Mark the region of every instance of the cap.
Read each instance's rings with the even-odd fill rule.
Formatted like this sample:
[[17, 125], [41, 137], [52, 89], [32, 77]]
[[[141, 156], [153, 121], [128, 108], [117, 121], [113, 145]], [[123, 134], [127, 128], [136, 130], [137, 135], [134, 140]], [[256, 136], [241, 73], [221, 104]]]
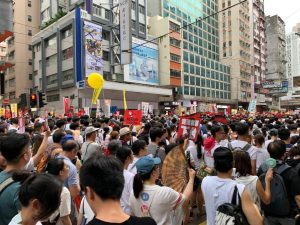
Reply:
[[99, 128], [97, 128], [90, 126], [91, 127], [87, 127], [85, 130], [85, 134], [89, 134], [99, 130]]
[[153, 158], [149, 156], [145, 156], [141, 158], [136, 162], [137, 173], [142, 174], [146, 174], [151, 172], [155, 165], [157, 165], [161, 164], [161, 159], [157, 157], [158, 158]]
[[72, 135], [68, 134], [64, 136], [61, 140], [61, 145], [63, 145], [66, 141], [70, 140], [74, 140], [74, 137]]
[[131, 133], [130, 129], [128, 127], [125, 127], [121, 128], [119, 132], [121, 137], [122, 136], [123, 136], [128, 134]]
[[269, 133], [270, 136], [277, 136], [278, 134], [278, 130], [274, 128], [270, 130]]

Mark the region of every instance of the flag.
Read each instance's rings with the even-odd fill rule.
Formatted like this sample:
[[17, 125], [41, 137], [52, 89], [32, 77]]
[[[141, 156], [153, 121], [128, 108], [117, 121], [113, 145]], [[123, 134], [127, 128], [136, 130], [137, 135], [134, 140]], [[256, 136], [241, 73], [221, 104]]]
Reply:
[[126, 91], [127, 90], [123, 89], [123, 96], [124, 106], [124, 110], [127, 110], [127, 106], [126, 97]]

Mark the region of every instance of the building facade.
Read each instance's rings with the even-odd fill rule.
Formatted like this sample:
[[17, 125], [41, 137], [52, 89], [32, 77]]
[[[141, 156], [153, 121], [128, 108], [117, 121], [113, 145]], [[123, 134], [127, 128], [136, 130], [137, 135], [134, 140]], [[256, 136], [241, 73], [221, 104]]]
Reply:
[[[235, 102], [236, 106], [240, 106], [247, 108], [251, 99], [252, 93], [251, 48], [252, 46], [250, 24], [250, 13], [248, 3], [240, 4], [232, 8], [221, 13], [219, 17], [219, 31], [220, 37], [219, 41], [220, 45], [220, 54], [221, 62], [230, 67], [231, 69], [231, 88], [232, 98]], [[222, 9], [226, 8], [238, 3], [238, 0], [229, 1], [225, 0], [219, 0], [219, 8]]]
[[[63, 98], [70, 98], [71, 105], [75, 112], [82, 108], [93, 108], [97, 106], [90, 104], [93, 93], [93, 90], [86, 85], [86, 79], [88, 75], [91, 64], [88, 67], [90, 47], [86, 37], [89, 33], [86, 29], [88, 24], [96, 29], [101, 30], [97, 37], [101, 43], [102, 50], [99, 56], [99, 65], [94, 66], [103, 76], [105, 80], [103, 88], [97, 105], [103, 108], [108, 101], [110, 105], [124, 110], [123, 99], [123, 90], [126, 90], [127, 105], [129, 109], [137, 109], [140, 102], [146, 102], [153, 106], [154, 111], [158, 111], [158, 103], [161, 96], [171, 96], [172, 90], [169, 88], [160, 87], [159, 82], [150, 84], [141, 81], [141, 77], [134, 77], [137, 79], [132, 79], [131, 73], [133, 67], [140, 63], [139, 59], [133, 54], [133, 59], [134, 65], [121, 66], [119, 61], [120, 51], [113, 52], [113, 47], [119, 44], [113, 38], [119, 34], [113, 27], [117, 27], [118, 18], [114, 13], [114, 8], [113, 1], [107, 1], [107, 4], [94, 0], [92, 4], [86, 4], [86, 2], [78, 1], [81, 5], [75, 9], [71, 10], [68, 14], [49, 26], [33, 37], [34, 55], [33, 65], [34, 83], [35, 90], [41, 90], [46, 94], [47, 106], [47, 110], [59, 114], [64, 113], [63, 104]], [[131, 20], [132, 33], [135, 39], [135, 44], [142, 43], [146, 40], [146, 0], [132, 1], [132, 22]], [[157, 45], [151, 43], [152, 45], [139, 50], [147, 52], [150, 51], [152, 56], [157, 54]], [[161, 76], [157, 70], [155, 72], [156, 77]], [[146, 77], [142, 77], [144, 81]]]
[[39, 30], [39, 20], [40, 22], [39, 13], [39, 1], [33, 1], [29, 0], [27, 1], [15, 1], [15, 4], [13, 6], [13, 19], [14, 25], [12, 30], [13, 34], [12, 36], [6, 39], [7, 47], [7, 62], [13, 65], [5, 71], [4, 98], [9, 98], [11, 102], [18, 102], [19, 96], [23, 93], [29, 93], [32, 86], [32, 77], [33, 79], [32, 70], [32, 36], [36, 34]]
[[[148, 2], [148, 16], [161, 15], [159, 16], [170, 18], [179, 22], [184, 29], [181, 29], [182, 41], [182, 88], [180, 88], [181, 99], [185, 101], [184, 105], [189, 106], [186, 102], [188, 100], [192, 101], [196, 105], [200, 103], [213, 103], [226, 105], [232, 103], [232, 98], [230, 80], [230, 67], [225, 65], [220, 62], [219, 47], [218, 15], [209, 16], [218, 11], [218, 0], [212, 0], [201, 1], [191, 0], [184, 1], [166, 0], [154, 0]], [[200, 20], [201, 17], [206, 19]]]

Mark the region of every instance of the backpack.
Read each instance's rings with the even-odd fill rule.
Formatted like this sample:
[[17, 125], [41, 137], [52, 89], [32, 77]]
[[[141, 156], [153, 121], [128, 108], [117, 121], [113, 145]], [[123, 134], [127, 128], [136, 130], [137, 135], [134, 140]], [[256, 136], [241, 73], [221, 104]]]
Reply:
[[248, 143], [242, 148], [238, 147], [236, 147], [234, 148], [230, 142], [228, 144], [228, 148], [232, 151], [242, 150], [243, 151], [247, 151], [253, 146]]
[[[240, 194], [239, 196], [237, 185], [236, 187], [235, 185], [234, 190], [232, 197], [231, 203], [225, 203], [221, 205], [217, 208], [215, 220], [215, 225], [249, 225], [249, 224], [242, 210], [242, 204]], [[238, 197], [238, 204], [236, 201]]]
[[[269, 215], [274, 216], [281, 217], [288, 216], [290, 212], [290, 203], [289, 203], [287, 191], [285, 185], [282, 175], [284, 172], [291, 168], [291, 167], [286, 164], [281, 164], [276, 170], [276, 166], [274, 169], [273, 178], [270, 185], [271, 195], [271, 202], [269, 205], [265, 205], [262, 201], [261, 204], [261, 208], [268, 217]], [[267, 170], [267, 169], [266, 165], [263, 169], [262, 165], [263, 173], [258, 177], [261, 182], [264, 188], [265, 188], [266, 184], [265, 183], [265, 178]]]

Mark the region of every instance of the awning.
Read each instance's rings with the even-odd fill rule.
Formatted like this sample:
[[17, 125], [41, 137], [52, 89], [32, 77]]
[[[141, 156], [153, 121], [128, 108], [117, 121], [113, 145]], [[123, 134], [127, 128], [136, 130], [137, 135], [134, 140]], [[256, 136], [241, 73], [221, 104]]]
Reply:
[[10, 31], [6, 31], [8, 30], [5, 31], [0, 33], [0, 42], [1, 42], [5, 41], [8, 37], [13, 36], [13, 33]]

